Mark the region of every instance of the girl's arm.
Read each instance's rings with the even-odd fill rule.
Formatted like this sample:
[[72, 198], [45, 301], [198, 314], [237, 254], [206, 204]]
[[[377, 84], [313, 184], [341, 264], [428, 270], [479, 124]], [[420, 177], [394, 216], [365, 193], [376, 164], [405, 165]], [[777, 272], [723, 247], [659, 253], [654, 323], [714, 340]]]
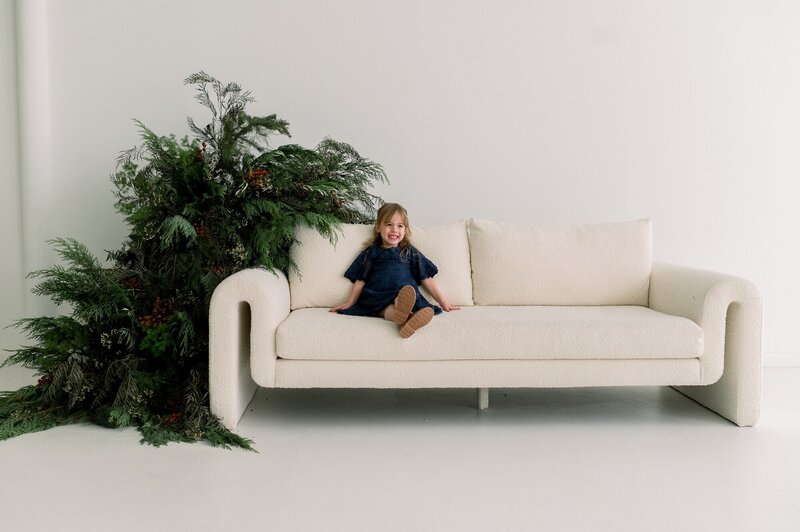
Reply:
[[363, 288], [366, 282], [362, 280], [358, 280], [354, 282], [353, 287], [351, 293], [349, 297], [345, 303], [336, 307], [330, 309], [329, 312], [336, 312], [339, 310], [347, 309], [348, 308], [355, 304], [358, 299]]
[[437, 283], [431, 276], [421, 281], [422, 286], [427, 289], [440, 305], [443, 310], [447, 311], [456, 310], [460, 310], [459, 306], [450, 305], [439, 288]]

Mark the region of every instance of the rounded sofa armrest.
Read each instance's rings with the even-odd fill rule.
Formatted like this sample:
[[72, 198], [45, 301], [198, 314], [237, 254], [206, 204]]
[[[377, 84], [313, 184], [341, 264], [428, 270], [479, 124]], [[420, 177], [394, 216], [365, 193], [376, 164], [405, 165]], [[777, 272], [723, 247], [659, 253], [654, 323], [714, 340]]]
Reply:
[[651, 273], [649, 299], [649, 307], [658, 311], [691, 319], [703, 328], [704, 323], [720, 318], [714, 305], [727, 305], [733, 302], [760, 298], [759, 290], [750, 282], [741, 278], [721, 273], [660, 262], [654, 262]]
[[209, 314], [209, 391], [211, 410], [229, 428], [234, 428], [259, 385], [272, 387], [275, 377], [276, 349], [275, 336], [278, 325], [285, 320], [290, 311], [290, 297], [288, 281], [283, 273], [254, 268], [242, 270], [223, 280], [216, 288], [211, 299]]
[[691, 319], [700, 326], [703, 332], [704, 347], [701, 365], [700, 383], [707, 386], [678, 388], [685, 394], [740, 425], [753, 425], [759, 413], [761, 382], [761, 349], [763, 302], [758, 290], [751, 282], [731, 275], [659, 262], [653, 264], [650, 282], [649, 307], [658, 311]]

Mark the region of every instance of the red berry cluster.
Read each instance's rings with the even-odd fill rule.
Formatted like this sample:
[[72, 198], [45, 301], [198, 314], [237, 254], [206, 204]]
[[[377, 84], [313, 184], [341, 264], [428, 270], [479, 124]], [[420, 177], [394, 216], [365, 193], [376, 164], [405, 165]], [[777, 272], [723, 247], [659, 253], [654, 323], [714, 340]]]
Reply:
[[142, 288], [142, 283], [140, 279], [134, 276], [132, 276], [127, 278], [122, 281], [123, 286], [132, 289], [137, 290]]
[[199, 159], [203, 160], [205, 158], [206, 146], [207, 146], [205, 142], [202, 143], [202, 148], [199, 150], [198, 155]]
[[40, 388], [48, 385], [52, 382], [53, 378], [52, 374], [48, 373], [38, 379], [37, 386]]
[[162, 421], [167, 425], [171, 425], [177, 423], [180, 419], [181, 415], [178, 411], [174, 413], [163, 416], [162, 417]]
[[269, 173], [266, 169], [260, 168], [255, 169], [251, 169], [247, 175], [247, 179], [251, 185], [257, 188], [262, 188], [268, 183], [269, 179]]
[[204, 238], [208, 236], [208, 227], [203, 224], [199, 222], [194, 222], [193, 225], [198, 238]]
[[212, 267], [212, 271], [217, 274], [221, 274], [225, 272], [225, 267], [222, 265], [216, 265]]
[[154, 305], [154, 309], [151, 314], [140, 317], [139, 320], [140, 324], [144, 327], [154, 328], [167, 322], [168, 318], [174, 312], [174, 305], [169, 302], [162, 302], [161, 297], [156, 297]]

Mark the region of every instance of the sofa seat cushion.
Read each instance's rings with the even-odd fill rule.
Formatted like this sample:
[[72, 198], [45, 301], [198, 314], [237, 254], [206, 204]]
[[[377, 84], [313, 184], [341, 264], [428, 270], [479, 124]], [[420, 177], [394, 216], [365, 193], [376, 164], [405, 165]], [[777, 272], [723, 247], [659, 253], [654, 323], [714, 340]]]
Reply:
[[700, 357], [703, 351], [703, 334], [701, 328], [691, 320], [658, 312], [642, 306], [601, 306], [593, 307], [539, 306], [474, 306], [436, 316], [432, 322], [409, 339], [399, 337], [397, 325], [380, 318], [338, 315], [325, 309], [313, 308], [294, 310], [278, 328], [276, 338], [277, 357], [285, 359], [304, 360], [367, 360], [386, 361], [534, 359], [647, 359]]

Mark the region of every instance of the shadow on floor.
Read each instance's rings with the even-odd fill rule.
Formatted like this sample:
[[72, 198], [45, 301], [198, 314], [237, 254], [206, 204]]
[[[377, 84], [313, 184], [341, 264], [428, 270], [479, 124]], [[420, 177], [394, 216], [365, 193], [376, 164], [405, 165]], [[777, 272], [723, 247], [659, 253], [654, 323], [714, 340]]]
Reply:
[[624, 425], [643, 423], [656, 424], [664, 423], [734, 425], [669, 387], [609, 387], [603, 388], [523, 389], [491, 389], [489, 409], [479, 410], [477, 404], [477, 390], [471, 389], [259, 389], [245, 412], [241, 423], [246, 425], [276, 422], [287, 424], [347, 425], [358, 426], [372, 424], [387, 426], [399, 423], [408, 424], [503, 425], [507, 424], [560, 425], [615, 422]]

